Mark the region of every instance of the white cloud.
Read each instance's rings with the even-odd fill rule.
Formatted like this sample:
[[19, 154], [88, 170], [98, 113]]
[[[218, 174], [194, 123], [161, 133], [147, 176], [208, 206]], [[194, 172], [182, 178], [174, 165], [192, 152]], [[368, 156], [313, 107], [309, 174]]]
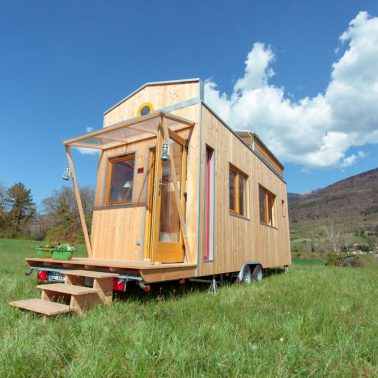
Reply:
[[[98, 149], [86, 148], [80, 147], [76, 147], [76, 149], [80, 154], [87, 155], [96, 155], [100, 152], [99, 151]], [[89, 133], [95, 130], [94, 129], [94, 128], [90, 126], [86, 127], [86, 132]]]
[[210, 80], [205, 83], [205, 101], [227, 122], [236, 129], [250, 130], [256, 132], [272, 150], [276, 154], [284, 161], [298, 163], [307, 167], [347, 167], [365, 156], [363, 151], [348, 155], [349, 149], [354, 146], [362, 146], [368, 143], [378, 143], [378, 17], [372, 18], [365, 12], [360, 12], [350, 23], [348, 28], [340, 37], [340, 41], [346, 48], [340, 59], [333, 64], [330, 81], [324, 92], [314, 97], [306, 97], [296, 102], [290, 99], [284, 88], [280, 88], [268, 82], [274, 74], [271, 64], [275, 58], [272, 48], [261, 43], [255, 43], [247, 58], [244, 75], [235, 84], [231, 96], [220, 92], [215, 82]]
[[76, 147], [77, 151], [82, 154], [87, 155], [94, 155], [99, 154], [99, 150], [98, 149], [86, 148], [80, 147]]

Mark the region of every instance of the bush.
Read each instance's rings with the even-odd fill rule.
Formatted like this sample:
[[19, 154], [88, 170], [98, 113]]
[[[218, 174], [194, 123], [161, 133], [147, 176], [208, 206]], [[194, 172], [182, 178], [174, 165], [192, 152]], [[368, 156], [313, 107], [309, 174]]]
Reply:
[[325, 264], [329, 266], [340, 266], [340, 260], [339, 256], [334, 253], [329, 253], [328, 252], [327, 257]]

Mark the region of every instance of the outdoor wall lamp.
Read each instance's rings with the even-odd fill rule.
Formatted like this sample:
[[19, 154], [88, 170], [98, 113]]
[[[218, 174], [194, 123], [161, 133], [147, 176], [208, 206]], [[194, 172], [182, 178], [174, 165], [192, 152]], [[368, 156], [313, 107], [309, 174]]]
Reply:
[[162, 148], [161, 160], [168, 160], [169, 158], [169, 144], [167, 143], [163, 143]]
[[62, 179], [67, 181], [70, 180], [71, 176], [71, 169], [68, 167], [66, 167], [63, 174]]

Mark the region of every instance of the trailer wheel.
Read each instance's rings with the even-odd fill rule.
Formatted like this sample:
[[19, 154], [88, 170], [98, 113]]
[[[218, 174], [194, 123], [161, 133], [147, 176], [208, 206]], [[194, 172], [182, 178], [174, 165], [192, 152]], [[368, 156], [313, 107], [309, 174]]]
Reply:
[[263, 273], [262, 266], [260, 265], [256, 265], [253, 270], [251, 275], [253, 280], [256, 281], [261, 281], [263, 278]]
[[244, 284], [250, 284], [252, 281], [252, 273], [251, 269], [249, 265], [245, 265], [242, 272], [241, 278], [239, 281], [239, 283]]

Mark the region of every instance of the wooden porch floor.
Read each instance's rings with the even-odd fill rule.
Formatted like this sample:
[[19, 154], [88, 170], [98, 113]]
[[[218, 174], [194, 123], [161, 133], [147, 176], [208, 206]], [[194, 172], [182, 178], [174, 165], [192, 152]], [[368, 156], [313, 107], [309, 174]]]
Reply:
[[188, 278], [196, 276], [196, 264], [180, 263], [155, 264], [151, 262], [142, 260], [110, 260], [87, 258], [74, 258], [70, 260], [56, 260], [49, 258], [27, 258], [26, 262], [29, 267], [45, 267], [71, 269], [80, 269], [97, 271], [122, 273], [127, 274], [140, 275], [145, 282], [149, 283]]

